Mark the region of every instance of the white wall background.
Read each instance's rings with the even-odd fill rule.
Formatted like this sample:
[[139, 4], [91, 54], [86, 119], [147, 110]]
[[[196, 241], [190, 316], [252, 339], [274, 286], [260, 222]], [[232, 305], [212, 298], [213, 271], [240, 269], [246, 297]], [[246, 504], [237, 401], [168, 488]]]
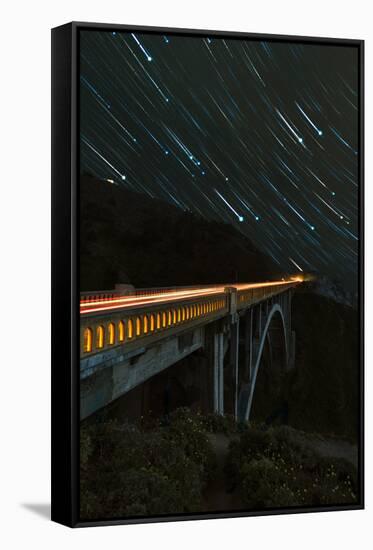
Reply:
[[[227, 549], [237, 545], [243, 548], [310, 549], [367, 547], [373, 519], [371, 494], [373, 473], [371, 425], [373, 404], [367, 400], [367, 442], [366, 451], [367, 511], [362, 511], [219, 520], [70, 530], [47, 520], [50, 485], [50, 297], [50, 28], [72, 20], [301, 35], [358, 38], [366, 40], [366, 125], [367, 281], [371, 270], [370, 244], [373, 228], [372, 216], [369, 211], [373, 205], [370, 184], [372, 173], [372, 25], [371, 2], [367, 0], [314, 0], [310, 1], [266, 0], [256, 2], [233, 0], [222, 2], [215, 0], [135, 0], [124, 2], [116, 0], [68, 0], [49, 2], [42, 0], [14, 0], [2, 3], [0, 86], [1, 169], [0, 198], [1, 249], [0, 376], [0, 544], [4, 549], [23, 548], [57, 549], [76, 548], [163, 548], [193, 549], [202, 548]], [[367, 371], [371, 354], [369, 348], [372, 292], [367, 286]]]

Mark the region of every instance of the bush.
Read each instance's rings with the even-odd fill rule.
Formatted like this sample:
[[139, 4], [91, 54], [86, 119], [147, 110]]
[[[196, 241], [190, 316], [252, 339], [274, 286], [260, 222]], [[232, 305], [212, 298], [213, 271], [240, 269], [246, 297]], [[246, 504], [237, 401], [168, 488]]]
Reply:
[[222, 433], [226, 435], [238, 432], [240, 428], [240, 426], [236, 421], [233, 415], [222, 415], [215, 413], [211, 413], [202, 417], [202, 421], [205, 428], [208, 432], [213, 433]]
[[225, 471], [231, 480], [232, 488], [239, 488], [244, 505], [255, 509], [298, 506], [311, 506], [354, 503], [357, 498], [357, 479], [356, 470], [353, 465], [343, 459], [322, 457], [310, 448], [310, 444], [304, 443], [298, 433], [290, 428], [284, 426], [266, 430], [255, 427], [242, 433], [240, 439], [231, 443]]
[[304, 434], [286, 426], [274, 428], [257, 425], [239, 425], [230, 418], [225, 419], [216, 415], [192, 414], [186, 407], [172, 412], [165, 427], [156, 422], [138, 425], [125, 422], [111, 421], [103, 415], [99, 422], [83, 426], [81, 430], [81, 515], [83, 519], [156, 515], [196, 512], [206, 509], [206, 488], [216, 472], [216, 459], [208, 432], [230, 434], [229, 451], [225, 466], [226, 486], [229, 492], [236, 491], [236, 496], [241, 499], [242, 508], [259, 509], [298, 506], [317, 506], [356, 503], [358, 494], [357, 473], [353, 465], [343, 459], [322, 457], [311, 446], [310, 439]]
[[103, 421], [81, 428], [81, 516], [86, 519], [146, 515], [169, 514], [198, 511], [201, 507], [202, 491], [215, 466], [215, 458], [207, 434], [199, 417], [192, 417], [187, 409], [181, 409], [170, 415], [170, 426], [146, 430], [134, 424]]
[[290, 506], [300, 504], [297, 500], [297, 496], [289, 483], [289, 477], [286, 470], [279, 461], [264, 458], [260, 459], [254, 459], [248, 462], [244, 462], [241, 468], [243, 501], [251, 508], [279, 507]]
[[202, 416], [198, 414], [192, 415], [189, 409], [185, 408], [181, 408], [170, 414], [170, 425], [168, 435], [170, 441], [184, 451], [185, 455], [192, 461], [200, 466], [202, 478], [206, 480], [210, 479], [214, 472], [216, 467], [216, 461], [214, 453], [205, 428], [205, 423]]

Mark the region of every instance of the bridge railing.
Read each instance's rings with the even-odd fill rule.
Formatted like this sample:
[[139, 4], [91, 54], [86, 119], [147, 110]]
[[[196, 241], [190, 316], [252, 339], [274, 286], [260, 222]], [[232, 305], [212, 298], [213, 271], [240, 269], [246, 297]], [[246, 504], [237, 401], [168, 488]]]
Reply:
[[156, 304], [135, 310], [121, 310], [112, 312], [101, 317], [81, 317], [81, 326], [80, 343], [81, 357], [87, 356], [128, 344], [145, 342], [151, 338], [153, 341], [164, 337], [166, 332], [181, 330], [185, 327], [190, 327], [208, 323], [227, 314], [229, 297], [225, 292], [214, 295], [161, 304]]
[[290, 282], [288, 283], [269, 286], [265, 286], [257, 288], [250, 288], [238, 291], [237, 309], [242, 309], [253, 303], [267, 299], [280, 293], [284, 292], [297, 285], [297, 282]]
[[125, 289], [121, 288], [108, 290], [86, 291], [80, 293], [80, 302], [82, 305], [88, 302], [92, 303], [111, 299], [123, 296], [149, 296], [160, 295], [177, 290], [180, 291], [207, 289], [217, 286], [225, 286], [223, 285], [213, 285], [208, 285], [181, 286], [165, 287], [143, 288], [130, 289], [130, 286]]
[[80, 293], [80, 303], [83, 304], [87, 302], [94, 302], [107, 300], [112, 299], [121, 295], [122, 294], [120, 291], [112, 290], [103, 290], [101, 291], [88, 291]]
[[[81, 357], [88, 356], [120, 346], [144, 342], [150, 338], [154, 340], [164, 338], [165, 334], [184, 329], [201, 324], [206, 324], [229, 314], [231, 310], [232, 290], [236, 291], [234, 287], [226, 287], [225, 292], [195, 298], [179, 299], [168, 303], [147, 305], [131, 311], [127, 309], [106, 312], [101, 316], [85, 317], [81, 318], [81, 328], [80, 343]], [[296, 285], [296, 281], [289, 283], [237, 290], [234, 309], [240, 310], [288, 290]]]
[[[216, 285], [203, 285], [185, 286], [181, 287], [179, 286], [169, 287], [147, 288], [139, 288], [129, 292], [128, 295], [139, 296], [144, 296], [153, 295], [164, 294], [175, 291], [183, 291], [194, 290], [207, 289], [211, 288]], [[221, 286], [220, 284], [216, 286]]]

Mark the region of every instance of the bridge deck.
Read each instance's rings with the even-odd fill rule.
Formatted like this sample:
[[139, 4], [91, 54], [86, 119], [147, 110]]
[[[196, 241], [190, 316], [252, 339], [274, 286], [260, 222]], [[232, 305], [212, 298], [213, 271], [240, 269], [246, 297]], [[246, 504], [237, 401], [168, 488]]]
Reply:
[[291, 280], [248, 284], [222, 285], [199, 287], [192, 287], [161, 289], [142, 289], [139, 295], [134, 291], [122, 295], [114, 291], [104, 291], [82, 295], [80, 304], [81, 326], [80, 343], [81, 359], [121, 346], [129, 350], [140, 347], [193, 328], [207, 324], [250, 307], [299, 284], [300, 279], [289, 279]]

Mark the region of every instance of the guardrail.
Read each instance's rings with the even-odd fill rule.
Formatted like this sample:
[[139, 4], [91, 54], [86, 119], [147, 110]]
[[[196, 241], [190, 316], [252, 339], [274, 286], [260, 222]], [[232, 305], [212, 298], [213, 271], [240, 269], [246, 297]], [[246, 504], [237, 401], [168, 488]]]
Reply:
[[246, 307], [251, 304], [267, 299], [282, 292], [284, 292], [300, 283], [296, 282], [290, 282], [285, 284], [281, 284], [265, 287], [254, 288], [250, 288], [245, 290], [239, 290], [237, 293], [238, 296], [237, 301], [237, 309], [241, 309]]
[[85, 356], [141, 340], [145, 342], [145, 338], [159, 339], [163, 337], [165, 332], [181, 327], [204, 324], [227, 314], [228, 310], [228, 296], [224, 292], [213, 296], [179, 301], [173, 303], [143, 307], [135, 311], [121, 310], [117, 312], [113, 312], [109, 319], [107, 315], [101, 317], [86, 317], [81, 319], [81, 334], [80, 343], [81, 355]]
[[[80, 349], [82, 358], [88, 356], [123, 345], [130, 345], [134, 342], [145, 342], [150, 339], [153, 341], [163, 338], [166, 332], [183, 330], [184, 327], [206, 324], [215, 320], [281, 293], [298, 284], [297, 282], [291, 282], [255, 288], [239, 289], [227, 286], [223, 292], [196, 298], [191, 297], [176, 299], [168, 303], [145, 305], [131, 309], [124, 308], [110, 312], [105, 312], [102, 316], [86, 317], [81, 317]], [[188, 287], [193, 289], [202, 287]]]
[[124, 290], [122, 289], [118, 289], [94, 291], [85, 291], [80, 293], [80, 300], [81, 304], [88, 302], [94, 302], [107, 300], [122, 296], [148, 296], [159, 295], [174, 291], [182, 291], [203, 289], [207, 289], [218, 286], [224, 287], [228, 285], [220, 284], [216, 285], [212, 284], [207, 285], [181, 286], [165, 287], [144, 288], [128, 289]]

